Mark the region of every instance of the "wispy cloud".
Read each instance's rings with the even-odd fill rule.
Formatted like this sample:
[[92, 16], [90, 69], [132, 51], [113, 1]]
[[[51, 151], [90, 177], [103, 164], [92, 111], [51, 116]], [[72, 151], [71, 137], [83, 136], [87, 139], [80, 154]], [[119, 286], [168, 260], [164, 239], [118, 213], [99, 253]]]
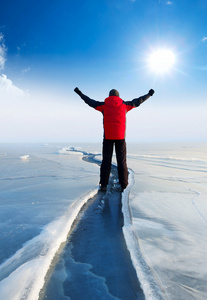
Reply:
[[4, 37], [2, 33], [0, 33], [0, 70], [3, 70], [4, 68], [4, 67], [6, 60], [5, 55], [6, 57], [6, 47], [4, 43]]
[[30, 71], [32, 69], [29, 67], [22, 70], [23, 75], [24, 74]]
[[[171, 1], [163, 1], [162, 0], [163, 4], [169, 5], [172, 5], [174, 3]], [[159, 0], [159, 4], [161, 4], [161, 0]]]
[[203, 37], [201, 41], [203, 42], [207, 41], [207, 37]]

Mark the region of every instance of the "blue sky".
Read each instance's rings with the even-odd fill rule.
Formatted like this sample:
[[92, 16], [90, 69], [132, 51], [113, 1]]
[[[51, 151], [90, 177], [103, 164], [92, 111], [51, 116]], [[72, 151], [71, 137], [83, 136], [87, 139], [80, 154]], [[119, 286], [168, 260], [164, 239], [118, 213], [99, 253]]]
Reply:
[[[91, 98], [101, 101], [107, 97], [110, 89], [117, 88], [123, 100], [130, 100], [147, 93], [150, 88], [155, 89], [155, 95], [141, 106], [127, 115], [127, 141], [206, 141], [207, 123], [205, 114], [207, 106], [206, 102], [207, 42], [207, 2], [203, 0], [192, 1], [134, 0], [107, 0], [91, 1], [87, 0], [35, 1], [24, 0], [20, 1], [9, 0], [1, 1], [0, 18], [0, 101], [1, 105], [0, 120], [0, 135], [3, 142], [22, 141], [41, 142], [100, 141], [102, 137], [102, 116], [85, 105], [72, 90], [77, 86]], [[159, 48], [169, 49], [175, 53], [175, 64], [169, 72], [162, 74], [153, 73], [147, 65], [147, 59], [150, 53]]]

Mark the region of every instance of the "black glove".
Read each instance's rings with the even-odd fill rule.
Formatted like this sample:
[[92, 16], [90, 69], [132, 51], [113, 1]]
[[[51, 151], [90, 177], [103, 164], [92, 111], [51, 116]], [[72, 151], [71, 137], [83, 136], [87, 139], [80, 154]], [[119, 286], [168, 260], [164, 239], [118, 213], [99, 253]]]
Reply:
[[81, 92], [77, 86], [74, 90], [79, 96], [81, 93]]
[[154, 90], [152, 89], [150, 89], [148, 94], [151, 96], [153, 96], [154, 92]]

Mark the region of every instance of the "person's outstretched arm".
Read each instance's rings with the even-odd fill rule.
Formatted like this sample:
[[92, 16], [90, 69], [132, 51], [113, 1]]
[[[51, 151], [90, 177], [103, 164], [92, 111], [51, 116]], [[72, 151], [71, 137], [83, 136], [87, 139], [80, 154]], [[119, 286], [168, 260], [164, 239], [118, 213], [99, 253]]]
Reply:
[[79, 89], [79, 88], [76, 87], [74, 90], [84, 101], [87, 104], [91, 107], [95, 109], [97, 109], [98, 106], [100, 106], [104, 105], [104, 102], [102, 102], [91, 99], [87, 96], [82, 93]]
[[133, 99], [132, 101], [125, 101], [125, 104], [131, 106], [131, 108], [137, 107], [142, 103], [148, 99], [152, 96], [153, 96], [154, 92], [153, 88], [152, 90], [151, 88], [148, 93], [148, 94], [142, 96], [138, 98]]

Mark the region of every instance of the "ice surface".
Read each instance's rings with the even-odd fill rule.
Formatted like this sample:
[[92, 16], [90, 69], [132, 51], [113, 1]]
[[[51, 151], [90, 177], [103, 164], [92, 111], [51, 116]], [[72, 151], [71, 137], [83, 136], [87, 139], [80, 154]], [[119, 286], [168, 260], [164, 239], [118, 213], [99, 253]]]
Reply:
[[193, 145], [189, 146], [173, 145], [159, 145], [159, 147], [145, 147], [138, 146], [130, 150], [133, 155], [129, 154], [128, 165], [133, 169], [135, 182], [130, 194], [130, 203], [132, 223], [144, 259], [151, 270], [156, 281], [160, 285], [164, 298], [173, 300], [182, 299], [194, 299], [201, 300], [207, 299], [207, 264], [206, 260], [207, 244], [207, 180], [206, 145], [198, 146]]
[[82, 148], [78, 147], [74, 147], [70, 146], [68, 147], [63, 147], [62, 149], [58, 150], [58, 153], [63, 154], [68, 154], [68, 155], [70, 154], [75, 155], [73, 154], [82, 155], [84, 154], [79, 150]]
[[24, 156], [20, 156], [20, 159], [24, 160], [28, 160], [29, 159], [29, 155], [22, 155]]
[[[130, 173], [130, 185], [122, 195], [124, 218], [124, 234], [131, 257], [146, 297], [146, 299], [197, 300], [207, 300], [207, 265], [206, 261], [207, 243], [207, 145], [187, 145], [159, 144], [147, 145], [128, 145], [128, 167], [132, 169]], [[83, 155], [92, 152], [96, 154], [101, 152], [100, 146], [94, 145], [81, 145], [70, 146], [62, 145], [14, 145], [0, 145], [0, 228], [1, 232], [0, 247], [0, 299], [37, 299], [39, 291], [44, 283], [44, 277], [49, 268], [51, 261], [60, 245], [66, 238], [70, 227], [81, 206], [97, 191], [96, 187], [99, 179], [99, 168], [95, 165], [82, 160]], [[59, 274], [63, 281], [67, 274], [60, 270]], [[90, 273], [90, 264], [84, 270]], [[104, 203], [100, 202], [100, 210], [104, 208]], [[96, 159], [100, 162], [101, 156], [97, 155]], [[70, 266], [77, 267], [76, 262]], [[69, 298], [62, 296], [64, 300]]]
[[[97, 192], [98, 173], [99, 171], [96, 166], [80, 160], [80, 155], [72, 155], [68, 156], [62, 155], [57, 151], [62, 147], [52, 146], [44, 146], [39, 147], [35, 146], [11, 146], [1, 146], [0, 152], [7, 155], [1, 155], [0, 176], [1, 185], [0, 190], [0, 227], [1, 231], [0, 250], [0, 299], [38, 299], [38, 295], [41, 288], [44, 283], [44, 278], [48, 270], [52, 260], [61, 243], [65, 241], [72, 224], [83, 204], [92, 196]], [[28, 153], [29, 159], [20, 159], [22, 153]]]
[[123, 231], [128, 249], [129, 249], [131, 257], [133, 264], [145, 295], [146, 299], [150, 300], [154, 300], [163, 299], [159, 284], [156, 281], [153, 276], [153, 274], [150, 268], [146, 262], [143, 254], [141, 250], [139, 242], [139, 238], [135, 229], [129, 205], [129, 194], [132, 187], [135, 183], [134, 180], [133, 171], [129, 169], [129, 184], [122, 194], [122, 210], [124, 217], [124, 222]]
[[23, 296], [26, 299], [38, 299], [39, 293], [44, 284], [44, 279], [56, 252], [57, 252], [60, 246], [66, 239], [73, 222], [84, 203], [96, 193], [97, 193], [97, 189], [95, 189], [82, 198], [75, 201], [64, 216], [48, 224], [39, 235], [28, 242], [9, 259], [0, 266], [0, 270], [1, 274], [6, 274], [9, 272], [11, 274], [0, 282], [0, 295], [1, 299], [22, 299]]

